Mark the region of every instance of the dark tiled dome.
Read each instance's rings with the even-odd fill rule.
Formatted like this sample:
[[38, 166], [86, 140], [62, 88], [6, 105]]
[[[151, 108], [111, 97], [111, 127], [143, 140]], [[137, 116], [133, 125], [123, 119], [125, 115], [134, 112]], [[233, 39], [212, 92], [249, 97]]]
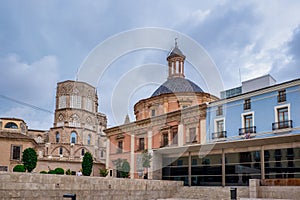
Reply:
[[153, 93], [151, 97], [158, 96], [162, 94], [178, 93], [187, 92], [194, 92], [196, 93], [203, 92], [203, 90], [201, 88], [191, 81], [187, 79], [178, 77], [174, 77], [169, 79], [165, 82]]

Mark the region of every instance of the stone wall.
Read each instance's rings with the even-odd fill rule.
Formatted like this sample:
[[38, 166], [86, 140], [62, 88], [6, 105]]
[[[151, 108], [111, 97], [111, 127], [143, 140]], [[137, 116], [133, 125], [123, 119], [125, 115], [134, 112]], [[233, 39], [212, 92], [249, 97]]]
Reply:
[[69, 193], [77, 194], [77, 200], [87, 200], [91, 199], [104, 200], [143, 200], [165, 198], [170, 198], [175, 191], [182, 187], [182, 182], [149, 180], [105, 178], [101, 177], [83, 177], [60, 175], [40, 174], [18, 173], [12, 173], [0, 172], [0, 200], [14, 199], [31, 200], [31, 199], [56, 200], [64, 200], [63, 195]]

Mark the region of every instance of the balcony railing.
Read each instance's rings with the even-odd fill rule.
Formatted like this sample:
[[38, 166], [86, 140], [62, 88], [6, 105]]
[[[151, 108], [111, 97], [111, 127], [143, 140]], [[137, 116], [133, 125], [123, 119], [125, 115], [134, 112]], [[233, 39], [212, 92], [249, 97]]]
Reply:
[[287, 128], [293, 128], [292, 121], [293, 120], [286, 120], [288, 121], [283, 121], [272, 123], [272, 130], [275, 130]]
[[250, 126], [252, 127], [240, 128], [239, 129], [239, 135], [244, 135], [248, 133], [252, 134], [250, 133], [256, 133], [256, 126]]
[[225, 138], [227, 137], [227, 132], [225, 131], [220, 131], [222, 132], [218, 132], [212, 133], [212, 139], [216, 139]]

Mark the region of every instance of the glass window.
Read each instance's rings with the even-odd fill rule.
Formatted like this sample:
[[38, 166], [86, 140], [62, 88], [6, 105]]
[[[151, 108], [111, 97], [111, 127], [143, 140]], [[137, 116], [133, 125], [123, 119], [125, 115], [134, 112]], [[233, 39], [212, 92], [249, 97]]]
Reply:
[[93, 110], [93, 105], [92, 107], [93, 104], [91, 99], [89, 98], [87, 98], [86, 101], [85, 107], [87, 108], [84, 108], [88, 111], [92, 112]]
[[118, 141], [118, 148], [117, 153], [119, 153], [123, 152], [123, 141]]
[[82, 149], [81, 151], [81, 155], [84, 156], [85, 152], [85, 149]]
[[152, 109], [151, 111], [151, 115], [152, 117], [156, 115], [155, 110], [156, 109]]
[[21, 146], [12, 145], [11, 150], [11, 159], [14, 160], [21, 160]]
[[244, 104], [244, 110], [252, 109], [251, 108], [251, 100], [249, 99], [245, 99]]
[[286, 90], [280, 90], [282, 91], [278, 91], [278, 96], [277, 97], [278, 103], [283, 102], [287, 101], [286, 100]]
[[216, 121], [216, 128], [217, 128], [216, 132], [220, 133], [224, 131], [224, 120], [220, 120]]
[[92, 136], [88, 135], [87, 142], [88, 145], [92, 144], [91, 143], [91, 137]]
[[63, 148], [61, 146], [59, 149], [59, 154], [62, 155], [63, 155]]
[[59, 98], [58, 109], [66, 108], [66, 96], [60, 96]]
[[8, 122], [7, 124], [6, 122], [5, 128], [16, 129], [18, 129], [18, 125], [16, 123], [12, 122]]
[[58, 131], [56, 134], [56, 143], [59, 143], [60, 141], [60, 135]]
[[252, 114], [248, 115], [244, 115], [244, 128], [249, 128], [253, 126], [253, 118]]
[[217, 111], [216, 115], [218, 116], [223, 115], [223, 110], [222, 106], [218, 106], [217, 109]]
[[71, 143], [75, 144], [76, 142], [77, 136], [76, 132], [72, 132], [71, 134], [70, 143]]
[[172, 144], [178, 144], [178, 130], [176, 129], [172, 129]]
[[72, 95], [70, 99], [70, 107], [73, 108], [79, 108], [80, 110], [81, 106], [81, 96], [73, 95]]
[[168, 145], [168, 133], [163, 133], [162, 136], [162, 145], [161, 146], [163, 147]]
[[300, 148], [286, 148], [282, 149], [277, 149], [265, 150], [264, 152], [265, 160], [265, 177], [266, 179], [281, 178], [285, 179], [286, 178], [300, 178]]
[[189, 141], [187, 142], [192, 142], [196, 141], [196, 129], [194, 126], [193, 128], [189, 128]]
[[144, 138], [139, 138], [139, 150], [144, 150], [145, 147], [145, 143]]
[[286, 107], [282, 108], [280, 108], [276, 111], [278, 111], [278, 122], [281, 122], [288, 121], [288, 108]]

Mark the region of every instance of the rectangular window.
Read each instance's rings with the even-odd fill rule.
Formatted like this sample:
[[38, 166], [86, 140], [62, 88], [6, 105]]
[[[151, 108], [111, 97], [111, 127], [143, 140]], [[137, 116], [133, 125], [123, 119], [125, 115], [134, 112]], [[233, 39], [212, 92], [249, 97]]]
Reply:
[[80, 110], [81, 106], [81, 96], [73, 95], [72, 94], [70, 101], [70, 107], [73, 108], [79, 108]]
[[286, 100], [286, 90], [282, 90], [278, 91], [278, 96], [277, 97], [278, 103], [285, 102]]
[[88, 98], [87, 97], [85, 104], [85, 109], [88, 111], [93, 112], [93, 108], [92, 110], [93, 107], [92, 104], [93, 106], [92, 101], [92, 100]]
[[178, 144], [178, 130], [176, 129], [172, 129], [172, 144]]
[[11, 150], [11, 159], [14, 160], [21, 160], [21, 146], [12, 145]]
[[59, 98], [58, 109], [66, 108], [66, 96], [60, 96]]
[[152, 109], [151, 111], [151, 115], [153, 118], [156, 114], [155, 109]]
[[216, 128], [217, 128], [216, 132], [220, 133], [224, 131], [224, 121], [223, 120], [219, 120], [217, 121], [216, 122]]
[[118, 141], [118, 148], [117, 153], [119, 153], [123, 152], [123, 141]]
[[161, 146], [164, 147], [164, 146], [168, 146], [168, 133], [163, 133], [162, 136], [162, 142]]
[[0, 171], [8, 171], [8, 166], [0, 166]]
[[196, 143], [196, 129], [194, 126], [193, 128], [189, 128], [189, 142], [194, 142], [195, 141]]
[[222, 106], [218, 106], [217, 109], [216, 115], [218, 116], [223, 115], [223, 110]]
[[144, 150], [145, 148], [145, 143], [144, 138], [139, 138], [139, 150]]
[[[250, 115], [244, 115], [244, 128], [246, 129], [250, 129], [253, 125], [253, 118], [252, 114], [248, 114]], [[250, 131], [245, 131], [248, 132]]]
[[251, 108], [251, 100], [249, 99], [245, 99], [244, 104], [244, 110], [252, 109]]

